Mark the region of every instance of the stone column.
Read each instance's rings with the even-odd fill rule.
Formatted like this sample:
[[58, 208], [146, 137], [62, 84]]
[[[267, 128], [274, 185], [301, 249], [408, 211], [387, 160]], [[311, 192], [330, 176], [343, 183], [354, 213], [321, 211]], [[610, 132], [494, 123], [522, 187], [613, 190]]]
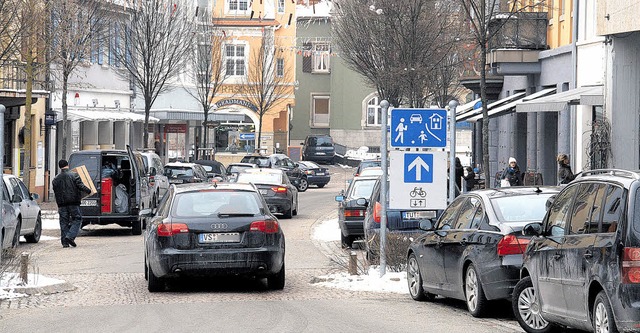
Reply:
[[84, 121], [80, 123], [80, 130], [81, 150], [90, 150], [99, 149], [99, 142], [98, 138], [99, 130], [98, 122], [92, 121]]
[[102, 121], [98, 123], [98, 142], [100, 146], [100, 149], [115, 149], [114, 140], [114, 122], [110, 121]]

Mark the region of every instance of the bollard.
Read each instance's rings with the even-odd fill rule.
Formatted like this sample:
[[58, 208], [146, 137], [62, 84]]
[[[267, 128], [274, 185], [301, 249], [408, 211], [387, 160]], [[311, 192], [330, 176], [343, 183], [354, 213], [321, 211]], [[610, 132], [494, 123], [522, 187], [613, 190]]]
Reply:
[[357, 262], [358, 262], [357, 258], [357, 254], [355, 251], [351, 251], [350, 253], [349, 264], [349, 274], [352, 275], [358, 275]]
[[28, 277], [29, 257], [29, 253], [25, 252], [23, 252], [22, 254], [21, 252], [20, 263], [20, 278], [23, 285], [27, 285], [28, 283]]

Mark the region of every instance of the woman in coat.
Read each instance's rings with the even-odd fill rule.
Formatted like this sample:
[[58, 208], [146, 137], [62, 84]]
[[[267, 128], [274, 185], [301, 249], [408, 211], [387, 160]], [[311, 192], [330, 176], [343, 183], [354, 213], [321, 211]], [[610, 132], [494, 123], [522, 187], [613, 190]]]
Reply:
[[565, 154], [559, 154], [557, 157], [557, 161], [559, 166], [558, 175], [558, 184], [567, 184], [576, 178], [573, 173], [569, 164], [569, 157]]
[[516, 159], [510, 156], [509, 161], [509, 165], [506, 167], [501, 176], [501, 179], [504, 179], [508, 181], [510, 185], [509, 186], [522, 186], [522, 174], [517, 163]]

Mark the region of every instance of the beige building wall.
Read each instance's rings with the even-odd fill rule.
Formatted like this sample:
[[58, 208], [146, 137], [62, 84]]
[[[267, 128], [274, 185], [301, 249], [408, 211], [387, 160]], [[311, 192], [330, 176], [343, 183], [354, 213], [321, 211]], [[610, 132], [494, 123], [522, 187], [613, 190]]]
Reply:
[[638, 13], [640, 13], [640, 0], [597, 0], [597, 35], [605, 35], [635, 31], [640, 31], [640, 21], [638, 18]]

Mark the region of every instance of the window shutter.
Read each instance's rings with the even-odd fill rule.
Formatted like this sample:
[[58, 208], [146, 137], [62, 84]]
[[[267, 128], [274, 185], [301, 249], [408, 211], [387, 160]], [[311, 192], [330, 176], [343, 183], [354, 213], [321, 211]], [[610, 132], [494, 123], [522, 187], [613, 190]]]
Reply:
[[303, 44], [303, 48], [302, 71], [305, 73], [311, 73], [312, 71], [312, 56], [311, 52], [312, 44], [310, 43], [305, 43]]

